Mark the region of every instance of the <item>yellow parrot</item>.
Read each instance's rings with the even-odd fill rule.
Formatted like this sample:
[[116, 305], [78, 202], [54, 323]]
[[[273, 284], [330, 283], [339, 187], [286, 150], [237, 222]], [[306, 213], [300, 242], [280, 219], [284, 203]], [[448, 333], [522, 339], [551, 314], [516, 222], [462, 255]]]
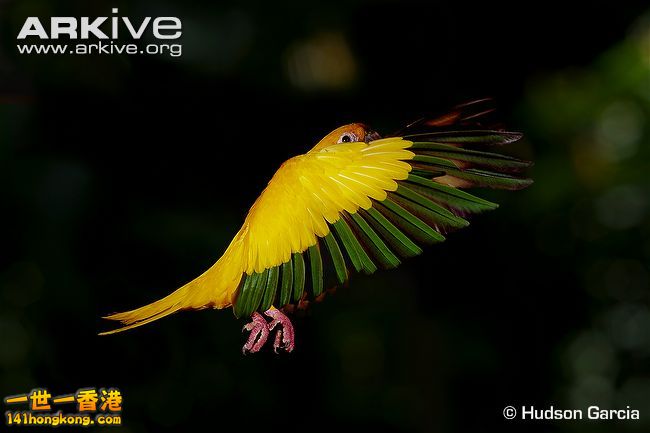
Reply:
[[[494, 147], [519, 140], [523, 134], [483, 127], [478, 120], [491, 110], [481, 110], [487, 100], [480, 100], [459, 106], [444, 116], [432, 119], [422, 119], [405, 128], [406, 133], [383, 138], [363, 124], [355, 123], [340, 127], [329, 133], [308, 152], [290, 159], [282, 164], [250, 209], [241, 228], [218, 261], [205, 272], [164, 298], [134, 310], [110, 315], [104, 318], [121, 322], [125, 326], [99, 335], [111, 334], [141, 326], [181, 310], [232, 307], [236, 317], [253, 319], [243, 328], [251, 333], [242, 352], [258, 352], [264, 345], [272, 331], [277, 328], [273, 350], [294, 350], [294, 328], [286, 313], [294, 307], [322, 297], [328, 270], [337, 285], [348, 281], [350, 269], [370, 274], [381, 268], [395, 268], [405, 258], [421, 254], [423, 246], [444, 241], [446, 232], [468, 226], [467, 215], [495, 209], [498, 205], [461, 190], [470, 187], [488, 187], [506, 189], [521, 189], [533, 183], [521, 174], [531, 163], [493, 152]], [[271, 318], [269, 323], [260, 312]]]

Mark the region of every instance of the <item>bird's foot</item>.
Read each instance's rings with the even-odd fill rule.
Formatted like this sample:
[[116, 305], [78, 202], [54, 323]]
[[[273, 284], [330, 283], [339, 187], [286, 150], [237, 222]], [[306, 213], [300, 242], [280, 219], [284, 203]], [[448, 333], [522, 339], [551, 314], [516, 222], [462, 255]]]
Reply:
[[257, 353], [267, 341], [269, 334], [269, 329], [267, 323], [261, 314], [255, 312], [251, 317], [252, 321], [245, 325], [242, 331], [250, 331], [249, 337], [242, 349], [243, 354], [250, 353]]
[[278, 309], [272, 307], [264, 313], [273, 320], [268, 324], [262, 315], [256, 312], [251, 316], [252, 321], [243, 327], [243, 331], [249, 331], [251, 332], [247, 341], [241, 350], [244, 354], [258, 352], [265, 344], [271, 331], [278, 327], [273, 346], [276, 354], [280, 348], [291, 353], [294, 348], [294, 328], [289, 318]]
[[292, 352], [294, 348], [294, 328], [289, 318], [279, 310], [274, 308], [271, 308], [265, 312], [266, 315], [272, 318], [272, 320], [269, 324], [269, 331], [273, 330], [278, 324], [280, 326], [277, 331], [273, 346], [275, 353], [278, 353], [278, 349], [283, 349], [288, 352]]

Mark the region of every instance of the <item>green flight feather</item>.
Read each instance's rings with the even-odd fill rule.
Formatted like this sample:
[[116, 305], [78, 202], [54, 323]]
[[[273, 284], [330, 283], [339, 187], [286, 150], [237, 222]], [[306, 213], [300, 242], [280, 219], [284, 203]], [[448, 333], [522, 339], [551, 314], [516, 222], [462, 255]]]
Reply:
[[392, 202], [397, 204], [424, 222], [430, 227], [441, 233], [455, 229], [467, 227], [469, 225], [468, 221], [462, 218], [454, 216], [454, 219], [443, 217], [438, 213], [433, 211], [417, 202], [407, 199], [402, 196], [395, 193], [389, 193], [388, 196]]
[[385, 268], [392, 268], [396, 267], [401, 263], [399, 259], [390, 249], [362, 216], [358, 212], [351, 215], [358, 235], [364, 240], [363, 244], [373, 253], [374, 258], [378, 260]]
[[301, 299], [304, 291], [305, 277], [305, 265], [303, 257], [301, 253], [293, 253], [293, 286], [294, 290], [293, 296], [294, 302], [299, 302]]
[[245, 280], [241, 286], [235, 305], [234, 310], [236, 317], [248, 317], [258, 308], [266, 285], [268, 270], [265, 270], [260, 273], [254, 273], [244, 276]]
[[375, 208], [371, 208], [366, 211], [360, 210], [361, 213], [365, 218], [389, 243], [392, 248], [402, 257], [412, 257], [422, 253], [422, 249]]
[[252, 277], [244, 273], [240, 282], [234, 307], [234, 313], [237, 318], [242, 317], [246, 311], [251, 289], [250, 288], [252, 281]]
[[332, 260], [339, 283], [344, 283], [347, 279], [348, 275], [344, 257], [338, 244], [331, 230], [324, 238], [326, 244]]
[[381, 202], [376, 202], [377, 209], [386, 217], [401, 229], [406, 231], [417, 240], [426, 243], [433, 243], [445, 241], [445, 237], [416, 216], [389, 198]]
[[313, 296], [316, 297], [322, 293], [323, 289], [323, 267], [319, 244], [317, 243], [308, 249], [309, 254]]
[[332, 224], [337, 234], [349, 256], [357, 272], [362, 270], [369, 274], [374, 272], [378, 269], [355, 236], [344, 218], [340, 218], [338, 221]]
[[[427, 209], [430, 218], [436, 225], [448, 228], [462, 228], [468, 226], [469, 222], [455, 215], [447, 209], [432, 201], [425, 196], [418, 193], [401, 183], [402, 184], [398, 184], [398, 188], [392, 196], [396, 194]], [[404, 203], [400, 200], [397, 200], [398, 203]]]
[[293, 268], [292, 259], [289, 259], [288, 261], [282, 264], [281, 278], [280, 291], [279, 303], [279, 307], [286, 305], [291, 301], [291, 297], [293, 286]]
[[447, 131], [433, 132], [405, 135], [405, 139], [413, 140], [419, 142], [424, 139], [429, 142], [467, 144], [473, 144], [493, 146], [503, 145], [518, 141], [522, 137], [521, 133], [517, 132], [486, 130], [462, 130], [458, 131]]
[[260, 311], [266, 311], [273, 305], [276, 295], [280, 272], [280, 266], [276, 266], [269, 269], [268, 274], [267, 280], [261, 304]]
[[266, 269], [260, 273], [256, 274], [258, 278], [254, 282], [252, 287], [255, 289], [252, 292], [251, 301], [249, 305], [250, 312], [247, 315], [251, 314], [259, 308], [266, 286], [268, 278], [269, 269]]

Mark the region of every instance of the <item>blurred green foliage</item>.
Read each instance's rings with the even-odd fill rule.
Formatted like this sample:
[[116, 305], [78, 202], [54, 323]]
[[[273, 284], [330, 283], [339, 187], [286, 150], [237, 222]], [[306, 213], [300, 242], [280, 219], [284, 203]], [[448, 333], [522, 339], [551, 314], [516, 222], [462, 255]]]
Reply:
[[[573, 266], [579, 279], [579, 286], [567, 286], [566, 290], [580, 290], [588, 294], [591, 314], [582, 326], [568, 333], [558, 352], [564, 378], [554, 397], [566, 407], [585, 407], [597, 401], [603, 407], [638, 408], [642, 414], [650, 412], [650, 383], [647, 359], [650, 354], [649, 264], [650, 260], [650, 117], [650, 34], [647, 15], [635, 23], [627, 38], [603, 53], [590, 67], [560, 71], [531, 81], [525, 101], [519, 106], [517, 116], [540, 151], [536, 156], [535, 178], [544, 182], [544, 186], [531, 191], [529, 206], [537, 222], [537, 244], [540, 252], [566, 260]], [[612, 431], [611, 425], [586, 426], [578, 424], [566, 426], [567, 431]], [[642, 421], [629, 428], [640, 431], [648, 428], [648, 421]]]

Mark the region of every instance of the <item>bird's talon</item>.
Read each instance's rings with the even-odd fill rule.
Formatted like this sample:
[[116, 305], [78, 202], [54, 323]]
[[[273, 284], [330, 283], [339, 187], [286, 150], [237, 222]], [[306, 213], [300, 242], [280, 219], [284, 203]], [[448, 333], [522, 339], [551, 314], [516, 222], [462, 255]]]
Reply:
[[274, 342], [274, 350], [277, 354], [278, 349], [283, 349], [288, 352], [292, 352], [294, 348], [294, 329], [292, 324], [288, 317], [278, 309], [273, 308], [266, 311], [265, 314], [273, 319], [269, 326], [269, 330], [273, 330], [278, 324], [281, 325], [277, 332]]
[[258, 352], [267, 341], [269, 334], [269, 330], [266, 322], [262, 315], [256, 312], [251, 317], [252, 321], [244, 326], [243, 331], [249, 331], [251, 332], [247, 341], [242, 349], [242, 354]]

